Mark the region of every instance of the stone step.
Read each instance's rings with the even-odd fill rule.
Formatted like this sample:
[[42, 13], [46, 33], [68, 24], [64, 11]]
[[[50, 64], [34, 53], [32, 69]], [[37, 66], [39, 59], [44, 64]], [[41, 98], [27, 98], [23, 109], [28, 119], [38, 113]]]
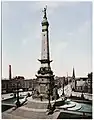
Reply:
[[30, 102], [29, 100], [28, 104], [24, 105], [24, 106], [28, 108], [41, 109], [47, 109], [48, 103], [42, 103]]
[[23, 117], [25, 119], [51, 119], [53, 117], [51, 116], [46, 115], [46, 112], [39, 112], [31, 111], [23, 110], [19, 108], [19, 109], [16, 110], [10, 113], [13, 114], [11, 115]]

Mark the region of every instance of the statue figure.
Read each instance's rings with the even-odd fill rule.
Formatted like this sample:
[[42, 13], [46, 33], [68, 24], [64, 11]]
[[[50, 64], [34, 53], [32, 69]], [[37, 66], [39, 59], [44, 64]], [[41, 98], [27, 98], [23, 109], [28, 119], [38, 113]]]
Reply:
[[46, 16], [47, 4], [46, 6], [42, 12], [44, 12], [44, 18], [48, 18]]

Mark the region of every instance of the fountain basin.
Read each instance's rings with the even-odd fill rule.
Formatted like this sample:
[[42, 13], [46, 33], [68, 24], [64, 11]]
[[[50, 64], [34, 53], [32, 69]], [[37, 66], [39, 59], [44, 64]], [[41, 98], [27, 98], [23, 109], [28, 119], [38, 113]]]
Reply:
[[81, 105], [78, 103], [76, 103], [74, 107], [70, 108], [68, 108], [68, 110], [72, 110], [76, 111], [80, 109], [81, 109]]
[[71, 108], [76, 106], [76, 103], [74, 102], [70, 102], [70, 104], [63, 104], [65, 105], [58, 107], [61, 108]]

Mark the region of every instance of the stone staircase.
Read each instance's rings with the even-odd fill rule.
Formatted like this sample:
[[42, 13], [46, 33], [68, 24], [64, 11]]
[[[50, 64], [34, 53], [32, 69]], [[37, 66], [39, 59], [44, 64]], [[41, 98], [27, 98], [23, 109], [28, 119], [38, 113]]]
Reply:
[[13, 111], [4, 113], [2, 116], [5, 120], [6, 118], [15, 119], [13, 118], [18, 119], [18, 118], [21, 119], [19, 118], [30, 119], [53, 119], [54, 116], [53, 115], [49, 115], [49, 116], [44, 112], [43, 112], [29, 111], [20, 109], [20, 108], [17, 109]]
[[42, 103], [32, 102], [34, 101], [30, 102], [29, 100], [28, 104], [24, 105], [25, 107], [37, 109], [47, 109], [48, 103]]

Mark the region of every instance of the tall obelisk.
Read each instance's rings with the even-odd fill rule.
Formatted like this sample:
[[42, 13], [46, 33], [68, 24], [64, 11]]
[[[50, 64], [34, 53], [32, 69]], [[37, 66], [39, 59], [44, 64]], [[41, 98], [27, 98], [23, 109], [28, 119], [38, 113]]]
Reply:
[[39, 73], [35, 76], [37, 76], [37, 80], [38, 88], [37, 86], [38, 97], [41, 97], [41, 95], [43, 99], [47, 99], [48, 97], [48, 93], [50, 93], [50, 99], [51, 98], [52, 98], [51, 96], [53, 96], [54, 80], [54, 76], [50, 66], [50, 62], [52, 62], [52, 60], [50, 60], [49, 47], [49, 32], [48, 30], [49, 24], [48, 22], [46, 12], [47, 8], [48, 7], [44, 8], [43, 12], [44, 14], [43, 19], [41, 25], [42, 23], [42, 43], [41, 56], [41, 60], [38, 60], [41, 62], [41, 66], [37, 73]]

